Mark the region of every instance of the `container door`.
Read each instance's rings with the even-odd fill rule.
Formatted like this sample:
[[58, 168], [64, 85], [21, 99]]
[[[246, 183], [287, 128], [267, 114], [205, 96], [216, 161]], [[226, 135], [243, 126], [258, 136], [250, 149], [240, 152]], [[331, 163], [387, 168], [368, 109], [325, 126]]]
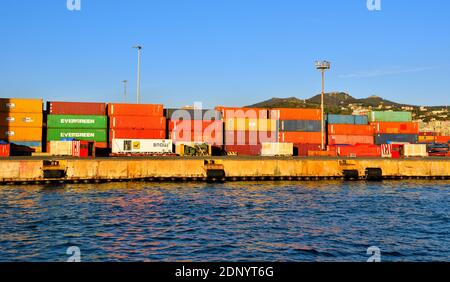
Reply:
[[76, 157], [80, 157], [80, 149], [81, 151], [80, 147], [81, 143], [80, 141], [73, 141], [72, 144], [73, 144], [72, 151], [72, 156]]
[[382, 157], [385, 158], [390, 158], [394, 157], [392, 155], [392, 145], [388, 144], [382, 144], [381, 147], [382, 153]]

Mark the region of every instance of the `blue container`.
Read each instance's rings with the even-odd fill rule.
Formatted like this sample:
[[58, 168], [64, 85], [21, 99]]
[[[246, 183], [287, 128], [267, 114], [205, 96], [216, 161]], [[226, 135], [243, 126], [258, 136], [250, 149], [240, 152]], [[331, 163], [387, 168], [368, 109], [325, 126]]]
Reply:
[[304, 120], [287, 120], [283, 121], [279, 121], [279, 130], [285, 132], [321, 132], [321, 121], [315, 121], [317, 120], [312, 121]]
[[368, 123], [368, 117], [366, 116], [346, 115], [340, 115], [328, 114], [326, 117], [328, 124], [340, 124], [361, 125], [367, 125]]
[[418, 135], [414, 134], [376, 134], [375, 137], [375, 144], [377, 145], [388, 144], [398, 142], [417, 143], [418, 141]]

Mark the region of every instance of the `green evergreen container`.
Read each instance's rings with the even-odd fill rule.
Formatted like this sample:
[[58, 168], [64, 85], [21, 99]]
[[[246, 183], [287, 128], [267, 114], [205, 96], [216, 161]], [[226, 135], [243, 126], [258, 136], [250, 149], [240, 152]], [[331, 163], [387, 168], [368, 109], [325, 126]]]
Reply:
[[368, 113], [369, 122], [411, 122], [412, 120], [412, 113], [410, 112], [404, 112], [384, 111], [373, 111]]
[[61, 129], [47, 129], [47, 141], [59, 141], [63, 139], [69, 139], [82, 140], [100, 142], [107, 142], [107, 129]]
[[107, 129], [107, 116], [83, 115], [47, 115], [47, 128], [62, 128], [69, 129], [67, 128], [80, 129]]

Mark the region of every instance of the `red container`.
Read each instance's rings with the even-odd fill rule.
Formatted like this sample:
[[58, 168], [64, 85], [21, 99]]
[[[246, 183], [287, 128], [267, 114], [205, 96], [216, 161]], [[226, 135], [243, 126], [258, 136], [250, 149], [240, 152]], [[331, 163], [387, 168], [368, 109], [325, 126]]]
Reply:
[[287, 142], [297, 144], [317, 144], [321, 143], [321, 133], [319, 132], [282, 132], [280, 133], [279, 134], [279, 142]]
[[374, 143], [374, 136], [372, 135], [368, 136], [350, 135], [329, 135], [328, 138], [328, 144], [331, 145], [349, 145], [364, 144], [368, 144], [373, 145]]
[[449, 143], [450, 141], [450, 136], [437, 136], [436, 138], [436, 142], [439, 143]]
[[365, 136], [374, 135], [374, 127], [369, 125], [359, 125], [337, 124], [331, 124], [329, 125], [328, 126], [328, 134], [331, 135], [361, 135]]
[[164, 130], [141, 130], [119, 129], [110, 129], [110, 133], [109, 135], [110, 139], [110, 143], [113, 139], [165, 139], [166, 137], [166, 131]]
[[123, 104], [110, 103], [108, 106], [108, 116], [143, 116], [164, 117], [164, 112], [163, 105], [157, 104]]
[[226, 107], [222, 107], [220, 106], [215, 108], [216, 111], [221, 111], [224, 119], [233, 118], [248, 118], [263, 119], [267, 119], [268, 117], [268, 109], [260, 108], [246, 108]]
[[179, 130], [184, 130], [191, 131], [202, 132], [209, 131], [207, 132], [216, 131], [223, 131], [223, 122], [221, 121], [211, 121], [191, 120], [179, 120], [175, 121], [169, 121], [169, 129], [170, 131]]
[[336, 151], [338, 156], [345, 157], [381, 157], [381, 148], [380, 146], [372, 145], [357, 145], [353, 146], [341, 146], [331, 147], [330, 150], [334, 150]]
[[169, 133], [169, 137], [174, 143], [191, 142], [201, 142], [206, 143], [212, 145], [216, 145], [220, 146], [223, 145], [223, 135], [222, 131], [212, 131], [207, 133], [205, 132], [197, 132], [193, 131], [189, 132], [185, 131], [177, 132], [178, 131], [174, 131]]
[[260, 145], [226, 145], [225, 147], [224, 145], [224, 149], [228, 154], [233, 153], [234, 153], [240, 156], [257, 156], [261, 155], [262, 146]]
[[440, 136], [440, 134], [436, 132], [419, 132], [419, 136]]
[[10, 144], [0, 144], [0, 157], [9, 157], [10, 155]]
[[277, 132], [265, 132], [259, 131], [261, 132], [253, 131], [226, 131], [225, 134], [224, 141], [226, 145], [257, 145], [266, 142], [272, 143], [277, 142]]
[[150, 117], [140, 116], [110, 116], [109, 121], [110, 119], [110, 128], [115, 129], [141, 129], [164, 130], [166, 127], [166, 118], [162, 117], [154, 117], [148, 116]]
[[283, 108], [279, 108], [277, 109], [273, 109], [269, 111], [269, 116], [271, 119], [286, 120], [321, 120], [321, 110], [317, 109], [303, 109]]
[[47, 102], [47, 108], [48, 114], [57, 115], [106, 115], [106, 103], [100, 103], [78, 102]]
[[317, 151], [321, 150], [321, 144], [294, 144], [294, 156], [308, 156], [308, 152], [311, 151]]
[[377, 122], [373, 123], [369, 124], [374, 128], [374, 133], [377, 134], [418, 134], [419, 132], [419, 124], [416, 122]]

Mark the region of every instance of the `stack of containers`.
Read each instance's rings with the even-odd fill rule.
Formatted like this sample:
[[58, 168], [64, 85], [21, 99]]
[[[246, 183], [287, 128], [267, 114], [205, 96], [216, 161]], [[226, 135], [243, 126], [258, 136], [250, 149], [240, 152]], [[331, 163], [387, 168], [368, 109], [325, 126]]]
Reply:
[[217, 107], [216, 110], [221, 112], [224, 120], [224, 151], [228, 153], [234, 153], [238, 155], [249, 156], [256, 156], [261, 154], [262, 143], [273, 143], [277, 142], [277, 121], [269, 118], [267, 109], [253, 108], [237, 108]]
[[166, 140], [166, 119], [164, 116], [164, 112], [163, 105], [157, 104], [121, 104], [112, 103], [108, 104], [109, 126], [109, 133], [110, 147], [114, 139], [159, 140]]
[[168, 120], [169, 139], [171, 139], [175, 145], [180, 144], [190, 145], [191, 144], [202, 144], [200, 143], [216, 146], [223, 146], [223, 124], [221, 112], [213, 110], [187, 109], [165, 109], [165, 115]]
[[404, 143], [411, 143], [413, 144], [418, 142], [419, 128], [419, 123], [415, 122], [412, 122], [412, 112], [369, 112], [369, 119], [370, 125], [374, 128], [375, 138], [375, 144], [379, 145], [384, 144], [388, 144], [397, 142]]
[[0, 98], [0, 140], [16, 145], [11, 147], [11, 154], [14, 155], [16, 150], [22, 150], [29, 152], [34, 152], [38, 153], [42, 152], [43, 120], [43, 101], [40, 99], [28, 99]]
[[51, 150], [49, 142], [54, 141], [74, 140], [87, 141], [94, 141], [96, 149], [105, 149], [108, 147], [107, 138], [107, 127], [106, 104], [102, 103], [72, 102], [47, 102], [47, 143], [47, 151]]
[[317, 109], [295, 109], [281, 108], [279, 109], [274, 109], [270, 110], [270, 118], [278, 120], [279, 130], [279, 134], [278, 138], [279, 142], [286, 142], [294, 144], [294, 156], [308, 156], [308, 152], [321, 150], [321, 111]]
[[330, 146], [339, 145], [348, 145], [365, 144], [374, 145], [374, 131], [373, 127], [369, 125], [367, 116], [342, 115], [338, 115], [328, 114], [327, 117], [328, 143]]

